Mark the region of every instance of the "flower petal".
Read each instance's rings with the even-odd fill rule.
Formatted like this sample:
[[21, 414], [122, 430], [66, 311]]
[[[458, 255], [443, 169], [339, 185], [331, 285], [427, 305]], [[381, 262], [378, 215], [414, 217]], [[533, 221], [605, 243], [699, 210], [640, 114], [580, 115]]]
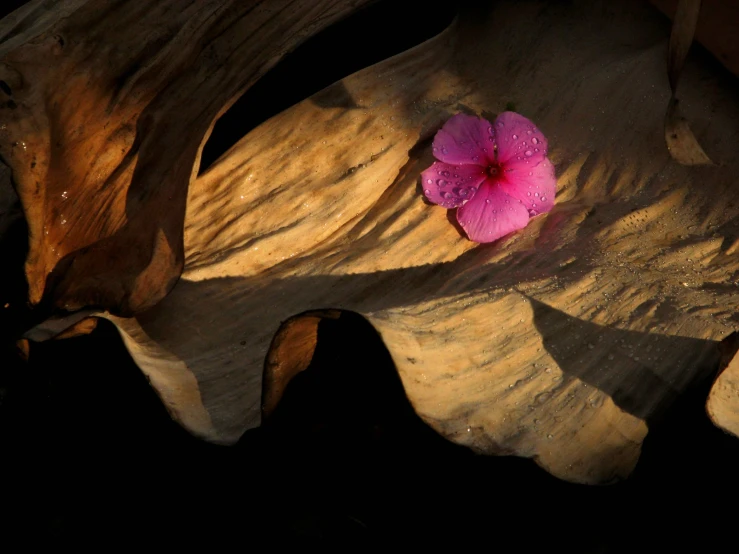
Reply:
[[426, 198], [433, 203], [449, 208], [461, 206], [463, 202], [471, 199], [486, 176], [485, 168], [477, 165], [452, 165], [439, 162], [435, 162], [432, 166], [421, 173], [421, 181]]
[[450, 164], [471, 164], [488, 165], [494, 161], [492, 126], [487, 120], [459, 113], [451, 117], [436, 134], [433, 143], [433, 154], [437, 159]]
[[505, 193], [522, 202], [532, 216], [550, 211], [553, 207], [556, 190], [556, 179], [554, 166], [548, 158], [544, 158], [539, 164], [533, 167], [527, 166], [522, 167], [518, 166], [504, 170], [498, 182]]
[[480, 187], [473, 199], [462, 206], [457, 212], [457, 219], [469, 238], [475, 242], [484, 243], [491, 242], [514, 231], [525, 227], [529, 220], [528, 212], [524, 205], [504, 192], [501, 187], [490, 180], [486, 180]]
[[542, 161], [546, 156], [548, 148], [548, 141], [541, 132], [530, 120], [515, 112], [506, 111], [500, 114], [496, 119], [494, 125], [494, 132], [497, 151], [497, 161], [503, 168], [512, 167], [516, 165], [527, 166], [535, 165]]

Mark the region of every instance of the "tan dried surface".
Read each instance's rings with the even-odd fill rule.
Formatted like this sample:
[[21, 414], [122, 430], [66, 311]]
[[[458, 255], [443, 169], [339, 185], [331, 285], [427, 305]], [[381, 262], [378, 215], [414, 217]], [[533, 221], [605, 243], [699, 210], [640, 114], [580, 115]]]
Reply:
[[[412, 405], [423, 419], [445, 437], [483, 453], [526, 455], [560, 478], [597, 484], [630, 474], [650, 424], [688, 384], [707, 376], [717, 363], [716, 343], [737, 327], [739, 256], [738, 207], [734, 200], [739, 166], [735, 151], [739, 130], [739, 97], [736, 82], [691, 54], [679, 83], [682, 106], [694, 132], [716, 166], [684, 167], [671, 160], [664, 141], [664, 115], [670, 93], [664, 64], [669, 27], [663, 17], [645, 2], [581, 2], [564, 3], [501, 2], [488, 12], [468, 13], [442, 35], [408, 52], [349, 77], [259, 126], [190, 186], [185, 221], [185, 272], [172, 293], [153, 309], [130, 320], [112, 317], [139, 366], [147, 373], [175, 418], [201, 437], [228, 444], [259, 423], [263, 367], [299, 371], [310, 350], [310, 323], [283, 331], [272, 354], [269, 345], [284, 320], [309, 310], [338, 309], [360, 312], [378, 329], [394, 360]], [[463, 109], [492, 116], [511, 101], [546, 133], [558, 177], [557, 203], [552, 213], [534, 218], [527, 228], [489, 246], [471, 243], [451, 224], [445, 209], [424, 203], [418, 184], [419, 173], [432, 162], [429, 138], [448, 116]], [[282, 340], [297, 337], [296, 361]]]
[[160, 0], [156, 2], [96, 0], [34, 0], [0, 21], [0, 155], [11, 169], [29, 227], [29, 253], [26, 263], [30, 302], [36, 304], [46, 295], [56, 306], [71, 310], [93, 305], [126, 315], [150, 307], [166, 295], [178, 278], [183, 264], [182, 230], [188, 184], [197, 172], [201, 150], [215, 120], [237, 97], [298, 43], [369, 0]]
[[739, 437], [739, 334], [734, 333], [721, 342], [721, 352], [722, 356], [719, 375], [712, 387], [707, 403], [707, 412], [714, 423], [721, 428]]

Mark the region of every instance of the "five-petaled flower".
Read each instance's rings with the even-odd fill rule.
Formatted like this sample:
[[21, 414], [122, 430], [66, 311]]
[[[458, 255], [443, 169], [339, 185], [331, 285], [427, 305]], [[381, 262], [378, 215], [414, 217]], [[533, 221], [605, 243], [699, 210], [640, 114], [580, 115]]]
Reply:
[[551, 210], [554, 204], [556, 181], [554, 167], [547, 157], [547, 140], [531, 121], [517, 113], [508, 111], [500, 114], [492, 125], [484, 119], [459, 113], [451, 117], [437, 133], [433, 142], [433, 154], [439, 161], [421, 173], [423, 190], [427, 200], [447, 208], [457, 208], [457, 220], [471, 240], [482, 243], [490, 242], [526, 226], [531, 217]]

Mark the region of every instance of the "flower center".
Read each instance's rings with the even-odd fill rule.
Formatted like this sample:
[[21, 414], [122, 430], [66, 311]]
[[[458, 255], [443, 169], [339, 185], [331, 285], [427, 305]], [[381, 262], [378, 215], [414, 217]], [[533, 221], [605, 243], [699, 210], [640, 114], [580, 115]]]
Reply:
[[494, 164], [488, 167], [488, 174], [492, 177], [497, 177], [500, 173], [500, 167], [496, 164]]

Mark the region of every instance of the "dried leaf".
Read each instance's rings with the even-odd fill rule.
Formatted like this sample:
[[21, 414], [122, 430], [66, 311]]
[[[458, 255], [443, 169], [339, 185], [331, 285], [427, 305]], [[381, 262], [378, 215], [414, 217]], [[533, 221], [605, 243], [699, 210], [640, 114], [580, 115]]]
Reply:
[[[582, 2], [576, 10], [530, 3], [497, 5], [487, 17], [462, 17], [456, 27], [409, 52], [358, 73], [281, 114], [254, 130], [190, 187], [185, 222], [186, 269], [179, 284], [159, 306], [132, 319], [113, 318], [139, 366], [147, 373], [174, 416], [197, 434], [218, 442], [234, 442], [245, 429], [259, 424], [263, 360], [267, 356], [265, 381], [279, 380], [275, 373], [300, 371], [311, 355], [310, 324], [298, 325], [294, 315], [327, 307], [362, 313], [380, 333], [395, 362], [416, 413], [443, 436], [482, 453], [528, 456], [557, 476], [578, 482], [603, 483], [630, 474], [649, 425], [690, 383], [705, 377], [717, 361], [716, 344], [731, 328], [738, 300], [729, 284], [739, 259], [722, 248], [726, 237], [736, 235], [737, 206], [714, 201], [732, 194], [738, 162], [702, 174], [671, 163], [659, 136], [663, 80], [659, 19], [638, 4], [608, 9]], [[429, 138], [444, 118], [458, 111], [500, 111], [510, 97], [547, 135], [560, 181], [556, 207], [517, 234], [492, 245], [471, 244], [448, 221], [445, 210], [424, 203], [417, 178], [432, 159]], [[727, 140], [712, 147], [728, 154], [737, 130], [736, 94], [706, 70], [680, 84], [686, 96], [708, 99], [715, 110], [712, 133]], [[505, 20], [506, 34], [492, 32]], [[349, 94], [354, 102], [330, 102]], [[292, 359], [289, 336], [298, 342]], [[573, 85], [573, 75], [588, 75]], [[279, 391], [264, 401], [271, 406]]]
[[694, 36], [701, 5], [701, 0], [679, 0], [673, 23], [668, 52], [668, 76], [672, 93], [665, 119], [665, 135], [668, 149], [675, 160], [684, 165], [701, 165], [712, 164], [710, 158], [706, 155], [694, 135], [686, 119], [681, 115], [676, 95], [679, 78]]
[[[737, 85], [717, 78], [709, 66], [681, 76], [681, 98], [707, 110], [695, 110], [724, 165], [691, 169], [672, 163], [662, 140], [662, 110], [670, 95], [664, 81], [663, 23], [645, 2], [603, 2], [497, 2], [481, 13], [464, 12], [455, 27], [416, 48], [349, 77], [262, 124], [189, 185], [184, 222], [185, 271], [179, 283], [162, 302], [132, 318], [108, 316], [118, 327], [127, 347], [174, 417], [197, 436], [227, 444], [260, 423], [263, 387], [266, 414], [278, 400], [285, 381], [310, 359], [317, 310], [349, 310], [364, 315], [380, 334], [394, 360], [411, 404], [422, 419], [447, 438], [481, 453], [526, 455], [558, 477], [585, 483], [606, 483], [631, 473], [648, 428], [688, 385], [709, 375], [717, 361], [717, 342], [734, 330], [739, 299], [732, 281], [739, 270], [737, 206], [733, 201], [739, 167], [733, 148], [739, 138]], [[448, 222], [446, 210], [424, 203], [417, 178], [432, 159], [429, 137], [452, 112], [499, 113], [511, 98], [548, 138], [559, 181], [556, 207], [520, 232], [489, 246], [470, 243]], [[160, 197], [150, 198], [145, 213], [151, 219], [174, 208]], [[136, 284], [145, 296], [163, 285], [145, 274]], [[183, 107], [176, 99], [161, 98], [162, 111]], [[184, 87], [192, 99], [214, 92]], [[162, 132], [151, 119], [152, 136]]]

